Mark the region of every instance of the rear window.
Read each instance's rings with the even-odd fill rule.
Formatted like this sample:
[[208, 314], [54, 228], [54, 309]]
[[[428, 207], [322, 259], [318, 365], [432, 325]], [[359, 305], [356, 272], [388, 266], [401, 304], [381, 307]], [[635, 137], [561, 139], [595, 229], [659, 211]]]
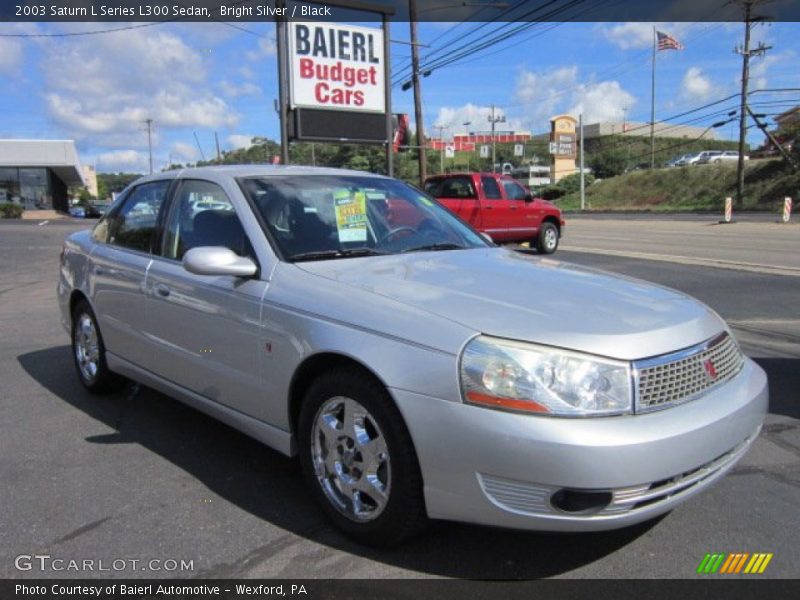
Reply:
[[453, 176], [430, 180], [425, 185], [425, 191], [429, 194], [437, 198], [476, 198], [475, 189], [471, 178], [466, 176]]

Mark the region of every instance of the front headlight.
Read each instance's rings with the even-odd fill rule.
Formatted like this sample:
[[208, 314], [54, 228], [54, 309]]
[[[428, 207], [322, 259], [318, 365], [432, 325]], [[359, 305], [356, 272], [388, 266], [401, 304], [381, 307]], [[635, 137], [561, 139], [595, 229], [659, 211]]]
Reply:
[[559, 416], [598, 416], [632, 413], [632, 383], [629, 363], [551, 347], [480, 336], [468, 343], [462, 355], [460, 369], [462, 395], [465, 402], [501, 409]]

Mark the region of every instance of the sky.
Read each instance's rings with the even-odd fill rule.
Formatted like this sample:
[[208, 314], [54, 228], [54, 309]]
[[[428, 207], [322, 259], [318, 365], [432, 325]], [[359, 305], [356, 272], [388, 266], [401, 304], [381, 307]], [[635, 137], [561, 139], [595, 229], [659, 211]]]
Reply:
[[[215, 155], [215, 132], [223, 151], [248, 146], [255, 135], [279, 139], [279, 125], [274, 103], [277, 96], [277, 68], [274, 23], [231, 25], [212, 23], [129, 24], [134, 28], [110, 33], [61, 37], [0, 37], [0, 138], [75, 139], [82, 162], [102, 171], [147, 171], [148, 163], [147, 119], [152, 119], [154, 163], [156, 170], [172, 163], [188, 163]], [[466, 61], [438, 68], [421, 80], [426, 132], [432, 135], [434, 126], [445, 126], [445, 138], [466, 131], [488, 130], [489, 105], [508, 118], [504, 129], [541, 133], [549, 130], [549, 117], [562, 113], [583, 114], [585, 124], [600, 120], [646, 122], [650, 120], [652, 23], [543, 23], [469, 57]], [[727, 117], [739, 102], [734, 98], [682, 117], [670, 117], [738, 93], [741, 76], [741, 57], [733, 52], [744, 36], [742, 23], [659, 23], [656, 27], [678, 39], [686, 49], [658, 52], [656, 64], [656, 119], [706, 127]], [[800, 23], [773, 23], [755, 27], [752, 41], [772, 46], [765, 57], [751, 60], [751, 89], [766, 90], [753, 95], [755, 111], [772, 116], [800, 103], [800, 91], [774, 92], [774, 88], [800, 88]], [[496, 24], [420, 22], [418, 36], [422, 61], [448, 56], [461, 44], [488, 36]], [[400, 89], [410, 70], [409, 25], [401, 22], [392, 24], [393, 111], [413, 114], [413, 93]], [[0, 23], [0, 33], [52, 34], [79, 33], [126, 26], [112, 23]], [[721, 139], [732, 139], [739, 134], [733, 121], [716, 130]], [[747, 140], [759, 145], [764, 136], [753, 126]]]

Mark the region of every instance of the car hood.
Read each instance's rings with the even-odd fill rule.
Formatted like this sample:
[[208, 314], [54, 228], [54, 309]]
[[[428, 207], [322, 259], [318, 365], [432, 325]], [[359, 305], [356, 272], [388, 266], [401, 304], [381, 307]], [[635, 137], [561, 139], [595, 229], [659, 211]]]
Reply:
[[302, 263], [296, 265], [307, 272], [403, 303], [458, 323], [483, 334], [556, 346], [627, 360], [659, 355], [699, 343], [721, 332], [726, 326], [712, 310], [698, 301], [676, 291], [653, 284], [547, 258], [527, 255], [501, 248], [430, 252]]

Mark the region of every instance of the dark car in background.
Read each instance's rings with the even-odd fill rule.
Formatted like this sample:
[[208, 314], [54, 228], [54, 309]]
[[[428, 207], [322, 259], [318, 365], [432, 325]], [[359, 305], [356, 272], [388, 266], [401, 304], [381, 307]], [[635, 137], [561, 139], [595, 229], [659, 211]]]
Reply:
[[85, 208], [85, 216], [88, 218], [99, 218], [103, 216], [111, 206], [112, 202], [104, 200], [97, 200], [89, 203]]

